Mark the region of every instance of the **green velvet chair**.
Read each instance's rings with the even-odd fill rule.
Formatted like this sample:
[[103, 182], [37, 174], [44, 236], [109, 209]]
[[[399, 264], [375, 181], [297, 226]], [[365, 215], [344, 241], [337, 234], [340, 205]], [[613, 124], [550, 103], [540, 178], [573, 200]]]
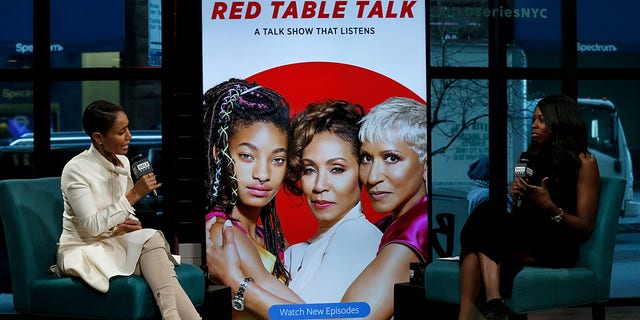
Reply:
[[[9, 180], [0, 181], [0, 214], [5, 230], [13, 291], [14, 308], [18, 314], [30, 317], [44, 315], [59, 318], [110, 319], [156, 319], [160, 317], [151, 291], [144, 279], [136, 275], [112, 278], [110, 285], [110, 289], [106, 294], [97, 291], [87, 285], [80, 278], [54, 276], [49, 268], [56, 261], [56, 244], [61, 233], [63, 205], [59, 177]], [[189, 264], [183, 264], [175, 268], [178, 278], [193, 303], [198, 307], [203, 304], [205, 296], [205, 281], [203, 272], [199, 267]]]
[[[515, 278], [513, 288], [512, 297], [504, 300], [512, 311], [521, 318], [526, 319], [526, 314], [533, 312], [575, 306], [592, 306], [592, 319], [604, 319], [604, 304], [609, 298], [614, 248], [619, 215], [625, 189], [625, 179], [613, 177], [602, 177], [600, 198], [594, 230], [590, 238], [581, 245], [578, 265], [573, 268], [559, 268], [525, 267]], [[424, 281], [427, 300], [459, 305], [460, 292], [459, 265], [457, 261], [435, 260], [426, 267]]]

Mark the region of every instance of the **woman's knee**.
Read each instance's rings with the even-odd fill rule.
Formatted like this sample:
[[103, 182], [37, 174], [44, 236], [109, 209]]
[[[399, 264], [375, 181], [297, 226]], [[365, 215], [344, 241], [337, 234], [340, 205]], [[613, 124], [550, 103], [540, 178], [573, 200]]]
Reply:
[[475, 252], [470, 252], [460, 256], [460, 261], [459, 259], [460, 267], [463, 268], [467, 268], [472, 267], [476, 265], [479, 265], [479, 261], [478, 254]]
[[144, 247], [148, 249], [160, 248], [164, 248], [165, 246], [165, 240], [163, 236], [158, 232], [157, 232], [155, 233], [154, 233], [152, 237], [151, 237], [144, 243]]

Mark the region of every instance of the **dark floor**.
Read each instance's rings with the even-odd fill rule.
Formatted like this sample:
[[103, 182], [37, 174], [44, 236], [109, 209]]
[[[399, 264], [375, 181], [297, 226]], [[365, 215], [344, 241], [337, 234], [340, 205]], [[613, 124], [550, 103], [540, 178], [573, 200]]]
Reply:
[[[528, 315], [528, 320], [551, 320], [560, 319], [583, 320], [591, 320], [592, 318], [590, 309], [586, 308], [569, 308], [567, 309], [560, 309], [551, 311], [536, 313]], [[605, 310], [606, 320], [615, 320], [640, 319], [640, 306], [618, 306], [614, 307], [607, 307]]]

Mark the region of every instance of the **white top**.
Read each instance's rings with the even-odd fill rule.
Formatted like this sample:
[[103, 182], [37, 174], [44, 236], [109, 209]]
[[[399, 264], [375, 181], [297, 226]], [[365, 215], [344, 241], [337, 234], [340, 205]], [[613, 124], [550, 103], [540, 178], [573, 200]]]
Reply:
[[[124, 167], [115, 166], [100, 154], [93, 146], [76, 156], [65, 165], [61, 177], [61, 186], [64, 204], [63, 221], [63, 229], [59, 240], [56, 266], [52, 268], [56, 273], [81, 277], [86, 282], [98, 291], [107, 292], [109, 287], [109, 278], [119, 275], [131, 275], [135, 270], [143, 245], [158, 230], [150, 229], [143, 229], [115, 236], [112, 231], [116, 225], [125, 221], [127, 217], [137, 219], [134, 215], [134, 209], [125, 197], [127, 191], [134, 187], [130, 172], [129, 161], [125, 156], [117, 155]], [[168, 244], [166, 244], [167, 253], [174, 264], [178, 264], [170, 254]]]
[[288, 286], [307, 303], [326, 303], [339, 302], [349, 286], [364, 269], [376, 256], [382, 233], [377, 227], [368, 221], [362, 212], [361, 204], [359, 203], [346, 214], [346, 215], [327, 231], [306, 241], [291, 246], [285, 250], [284, 264], [291, 274], [291, 280]]

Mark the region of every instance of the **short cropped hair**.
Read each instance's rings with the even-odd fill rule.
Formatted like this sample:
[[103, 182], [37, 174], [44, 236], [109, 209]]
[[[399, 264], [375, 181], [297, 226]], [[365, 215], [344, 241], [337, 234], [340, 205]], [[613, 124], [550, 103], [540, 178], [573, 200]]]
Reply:
[[94, 132], [98, 132], [105, 136], [113, 126], [117, 118], [117, 112], [124, 112], [124, 108], [118, 104], [103, 100], [96, 100], [88, 105], [83, 112], [82, 117], [82, 127], [86, 134], [91, 137]]
[[392, 136], [396, 135], [401, 141], [406, 141], [410, 148], [416, 152], [421, 162], [425, 162], [428, 154], [427, 135], [427, 110], [426, 105], [413, 99], [402, 97], [392, 97], [373, 107], [369, 113], [361, 120], [361, 127], [359, 133], [359, 137], [362, 142], [381, 143], [390, 141]]

